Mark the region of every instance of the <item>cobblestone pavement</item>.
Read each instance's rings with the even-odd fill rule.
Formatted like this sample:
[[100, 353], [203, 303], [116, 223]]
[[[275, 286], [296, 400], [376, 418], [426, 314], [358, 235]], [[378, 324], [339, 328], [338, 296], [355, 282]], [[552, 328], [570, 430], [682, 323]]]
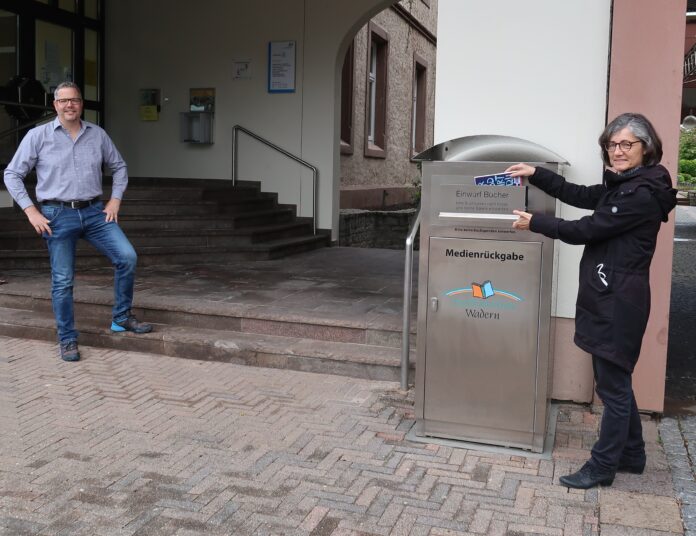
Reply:
[[696, 324], [696, 256], [696, 207], [678, 206], [676, 210], [676, 217], [670, 311], [666, 396], [671, 399], [696, 401], [696, 330], [693, 329]]
[[531, 534], [592, 536], [625, 534], [670, 536], [683, 533], [666, 463], [653, 421], [645, 421], [649, 466], [644, 476], [618, 474], [613, 487], [581, 491], [558, 486], [558, 477], [579, 466], [596, 436], [597, 416], [584, 406], [560, 406], [553, 459], [410, 442], [404, 438], [413, 423], [413, 401], [393, 384], [351, 378], [172, 358], [157, 355], [82, 347], [83, 359], [80, 363], [61, 363], [54, 344], [0, 337], [0, 535], [141, 535], [336, 535], [480, 535], [519, 536]]
[[664, 444], [665, 451], [671, 470], [674, 488], [677, 493], [676, 495], [680, 502], [686, 536], [696, 536], [696, 485], [693, 461], [696, 457], [696, 419], [692, 416], [664, 417], [660, 424], [660, 435]]
[[660, 434], [663, 440], [666, 456], [671, 468], [674, 487], [680, 502], [686, 536], [696, 536], [696, 475], [693, 464], [696, 459], [696, 332], [693, 328], [696, 323], [696, 231], [696, 207], [678, 206], [676, 210], [676, 218], [670, 317], [670, 331], [666, 388], [666, 416], [660, 424]]

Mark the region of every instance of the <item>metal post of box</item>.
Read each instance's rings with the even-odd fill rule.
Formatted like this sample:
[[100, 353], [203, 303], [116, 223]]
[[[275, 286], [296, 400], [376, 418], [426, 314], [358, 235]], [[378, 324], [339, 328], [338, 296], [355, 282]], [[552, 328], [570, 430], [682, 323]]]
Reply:
[[551, 315], [554, 241], [535, 233], [512, 229], [513, 209], [554, 215], [555, 200], [527, 182], [498, 177], [477, 180], [476, 177], [500, 174], [512, 163], [525, 162], [559, 172], [565, 162], [557, 154], [529, 141], [503, 136], [473, 136], [458, 139], [435, 146], [417, 157], [422, 163], [422, 223], [420, 233], [418, 327], [416, 379], [416, 435], [438, 437], [543, 451], [550, 397], [552, 324]]

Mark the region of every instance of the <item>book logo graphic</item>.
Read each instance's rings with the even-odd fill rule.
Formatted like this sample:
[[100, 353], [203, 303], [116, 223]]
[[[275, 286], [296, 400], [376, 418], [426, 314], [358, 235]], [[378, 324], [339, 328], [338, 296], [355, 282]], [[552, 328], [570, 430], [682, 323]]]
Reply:
[[483, 284], [472, 282], [471, 286], [473, 298], [485, 299], [489, 298], [495, 294], [491, 281], [487, 279]]
[[507, 301], [522, 302], [523, 298], [518, 295], [508, 291], [495, 288], [490, 280], [486, 280], [483, 284], [472, 282], [471, 287], [467, 287], [454, 289], [445, 292], [445, 296], [452, 297], [462, 296], [465, 300], [467, 294], [471, 295], [474, 298], [482, 300], [487, 300], [493, 296], [497, 296], [503, 298]]
[[470, 287], [457, 288], [444, 292], [445, 297], [450, 298], [453, 305], [457, 307], [462, 307], [466, 316], [475, 319], [485, 319], [500, 320], [505, 311], [515, 311], [524, 301], [523, 297], [507, 290], [495, 288], [491, 280], [486, 280], [482, 283], [472, 282]]

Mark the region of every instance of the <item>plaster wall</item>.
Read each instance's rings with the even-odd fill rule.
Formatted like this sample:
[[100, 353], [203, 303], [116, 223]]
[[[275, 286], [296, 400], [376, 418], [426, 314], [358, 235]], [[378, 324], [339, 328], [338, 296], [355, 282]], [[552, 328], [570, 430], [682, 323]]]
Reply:
[[[162, 0], [121, 0], [107, 4], [107, 42], [106, 127], [127, 161], [131, 176], [178, 177], [230, 179], [232, 166], [231, 128], [235, 124], [240, 124], [294, 153], [301, 154], [301, 140], [303, 32], [303, 4], [301, 0], [278, 2], [259, 0], [251, 7], [239, 8], [239, 2], [208, 0], [203, 9], [201, 4], [189, 3], [189, 9], [171, 9], [170, 3]], [[276, 180], [281, 190], [281, 198], [289, 202], [298, 202], [299, 169], [247, 138], [240, 140], [239, 178], [254, 180]], [[214, 145], [194, 145], [179, 142], [180, 113], [189, 110], [189, 88], [216, 88]], [[288, 94], [269, 94], [266, 89], [267, 44], [273, 40], [297, 40], [297, 92]], [[154, 122], [140, 121], [138, 115], [139, 88], [161, 88], [162, 106], [159, 120]], [[232, 69], [234, 60], [251, 61], [250, 79], [233, 80]], [[283, 179], [274, 176], [282, 167]]]
[[[570, 164], [564, 173], [572, 182], [592, 184], [601, 180], [602, 165], [596, 140], [605, 125], [610, 13], [611, 0], [600, 0], [589, 3], [582, 0], [519, 2], [508, 0], [481, 2], [477, 0], [440, 0], [435, 125], [435, 144], [467, 135], [492, 134], [516, 136], [541, 144], [565, 158]], [[577, 291], [578, 267], [582, 247], [559, 244], [558, 277], [554, 315], [573, 319]], [[560, 204], [556, 213], [566, 219], [576, 219], [587, 212]], [[561, 23], [565, 20], [574, 22], [571, 26]]]
[[[621, 113], [638, 111], [646, 115], [653, 123], [663, 142], [663, 163], [674, 179], [677, 172], [685, 22], [686, 0], [673, 0], [657, 3], [650, 0], [614, 0], [610, 84], [608, 98], [608, 116], [612, 118]], [[639, 407], [646, 410], [661, 412], [663, 410], [668, 333], [674, 230], [674, 210], [668, 223], [662, 225], [651, 268], [651, 312], [638, 364], [633, 377], [634, 389]], [[646, 83], [645, 65], [650, 65], [650, 76]]]
[[[252, 3], [239, 0], [207, 0], [205, 4], [185, 2], [175, 10], [167, 0], [120, 0], [107, 2], [106, 56], [106, 127], [128, 162], [130, 176], [179, 177], [230, 179], [232, 167], [231, 131], [234, 124], [240, 124], [319, 168], [318, 227], [338, 229], [338, 144], [337, 103], [340, 68], [338, 57], [342, 58], [351, 37], [372, 16], [393, 2], [383, 0], [259, 0]], [[299, 215], [312, 215], [312, 173], [243, 135], [240, 139], [239, 179], [262, 180], [263, 190], [278, 191], [280, 202], [297, 204]], [[216, 88], [215, 143], [207, 147], [179, 142], [179, 113], [188, 110], [189, 88], [211, 87]], [[267, 49], [269, 41], [296, 40], [296, 92], [270, 95], [267, 91]], [[139, 88], [161, 88], [163, 101], [159, 122], [142, 122], [138, 116], [138, 92]], [[235, 60], [252, 62], [249, 79], [233, 80], [232, 67]]]

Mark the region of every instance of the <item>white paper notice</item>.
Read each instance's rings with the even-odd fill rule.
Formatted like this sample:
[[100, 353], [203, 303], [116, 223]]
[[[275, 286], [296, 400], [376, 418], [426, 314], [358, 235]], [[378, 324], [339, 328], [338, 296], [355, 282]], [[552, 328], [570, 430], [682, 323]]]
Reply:
[[295, 77], [296, 45], [295, 41], [278, 41], [269, 43], [269, 55], [268, 92], [295, 92]]

